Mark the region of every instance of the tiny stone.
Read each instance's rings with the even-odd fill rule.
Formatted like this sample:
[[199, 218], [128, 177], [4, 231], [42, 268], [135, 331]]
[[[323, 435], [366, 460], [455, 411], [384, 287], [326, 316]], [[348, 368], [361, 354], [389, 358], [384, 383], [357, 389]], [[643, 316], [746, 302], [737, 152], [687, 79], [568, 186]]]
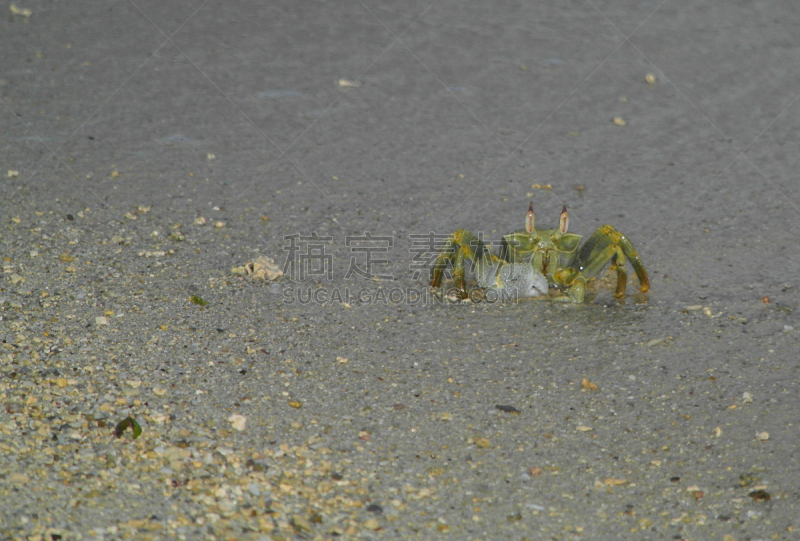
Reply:
[[376, 519], [372, 518], [367, 520], [363, 523], [364, 527], [370, 530], [376, 530], [380, 529], [380, 524]]
[[232, 424], [233, 428], [239, 431], [245, 430], [246, 422], [246, 417], [238, 414], [232, 414], [227, 420]]
[[607, 478], [602, 482], [606, 485], [610, 485], [614, 486], [619, 485], [623, 485], [627, 483], [626, 479], [611, 478]]
[[291, 522], [292, 526], [300, 533], [309, 533], [313, 531], [310, 522], [304, 518], [299, 515], [293, 515]]
[[23, 473], [18, 473], [14, 472], [9, 475], [8, 478], [11, 483], [15, 485], [20, 485], [20, 486], [28, 484], [30, 480], [28, 475]]
[[513, 414], [518, 414], [522, 413], [519, 410], [512, 406], [508, 405], [498, 405], [494, 406], [500, 411]]

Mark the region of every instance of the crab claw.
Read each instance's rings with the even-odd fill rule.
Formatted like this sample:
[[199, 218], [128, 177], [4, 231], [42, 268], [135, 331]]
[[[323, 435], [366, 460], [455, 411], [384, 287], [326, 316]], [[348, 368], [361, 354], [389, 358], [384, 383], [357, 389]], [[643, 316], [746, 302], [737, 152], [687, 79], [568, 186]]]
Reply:
[[547, 294], [549, 290], [549, 284], [546, 277], [540, 272], [535, 269], [529, 264], [518, 263], [516, 264], [509, 264], [501, 267], [493, 278], [494, 282], [490, 288], [496, 292], [515, 298], [521, 298], [536, 297]]
[[533, 204], [534, 203], [530, 202], [528, 211], [526, 216], [525, 223], [525, 228], [528, 233], [532, 233], [534, 230], [534, 219]]
[[563, 204], [562, 212], [560, 217], [559, 228], [561, 234], [565, 234], [568, 229], [569, 220], [566, 203]]

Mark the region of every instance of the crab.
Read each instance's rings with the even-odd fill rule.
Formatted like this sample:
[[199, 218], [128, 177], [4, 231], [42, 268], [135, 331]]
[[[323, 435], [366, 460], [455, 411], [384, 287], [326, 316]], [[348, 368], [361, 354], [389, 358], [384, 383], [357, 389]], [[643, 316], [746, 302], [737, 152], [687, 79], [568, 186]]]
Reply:
[[631, 241], [609, 224], [601, 226], [580, 246], [582, 236], [568, 232], [569, 218], [566, 204], [563, 205], [558, 227], [554, 229], [539, 229], [534, 227], [533, 203], [531, 201], [525, 220], [525, 229], [505, 235], [502, 240], [499, 255], [494, 255], [481, 238], [463, 229], [456, 231], [448, 237], [432, 269], [430, 286], [439, 288], [448, 263], [452, 264], [455, 289], [462, 300], [469, 298], [465, 285], [465, 265], [467, 260], [471, 261], [478, 286], [495, 294], [515, 297], [535, 297], [548, 294], [554, 289], [553, 301], [579, 303], [584, 302], [588, 283], [597, 277], [609, 263], [617, 278], [615, 297], [620, 300], [625, 298], [628, 278], [626, 263], [630, 262], [638, 279], [640, 292], [645, 293], [650, 290], [649, 277]]

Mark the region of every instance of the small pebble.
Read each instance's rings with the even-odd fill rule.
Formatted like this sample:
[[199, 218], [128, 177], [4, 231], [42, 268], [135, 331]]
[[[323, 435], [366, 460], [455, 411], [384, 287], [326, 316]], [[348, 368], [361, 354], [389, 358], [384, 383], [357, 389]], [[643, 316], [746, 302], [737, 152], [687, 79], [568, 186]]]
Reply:
[[475, 445], [480, 448], [488, 448], [492, 445], [491, 444], [490, 440], [487, 438], [477, 438], [475, 441]]
[[246, 417], [239, 414], [234, 414], [227, 418], [235, 430], [241, 431], [245, 430], [246, 424]]
[[372, 530], [376, 530], [380, 529], [380, 525], [379, 521], [373, 518], [371, 518], [366, 520], [363, 524], [366, 529]]
[[606, 478], [603, 482], [605, 485], [609, 485], [614, 486], [623, 485], [627, 483], [627, 479], [611, 478]]

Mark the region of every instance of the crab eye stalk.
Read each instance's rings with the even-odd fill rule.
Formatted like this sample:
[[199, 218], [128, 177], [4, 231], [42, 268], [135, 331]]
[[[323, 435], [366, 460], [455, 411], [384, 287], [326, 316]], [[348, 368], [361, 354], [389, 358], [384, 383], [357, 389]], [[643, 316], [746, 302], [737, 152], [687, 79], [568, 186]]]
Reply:
[[560, 218], [559, 227], [561, 234], [565, 234], [568, 229], [569, 220], [566, 203], [564, 203], [561, 214]]
[[525, 223], [526, 232], [531, 233], [534, 231], [534, 219], [533, 204], [534, 203], [530, 202], [528, 211], [526, 216]]

